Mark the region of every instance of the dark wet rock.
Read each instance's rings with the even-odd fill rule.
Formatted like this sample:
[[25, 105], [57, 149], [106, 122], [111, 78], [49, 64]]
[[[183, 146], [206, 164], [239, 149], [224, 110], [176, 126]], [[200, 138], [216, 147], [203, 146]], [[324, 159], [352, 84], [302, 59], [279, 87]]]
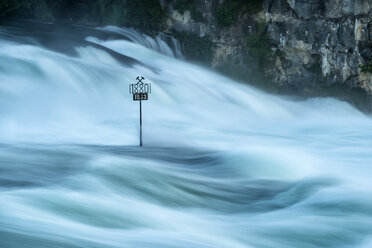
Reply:
[[[232, 75], [242, 75], [243, 80], [252, 81], [250, 74], [257, 74], [257, 70], [251, 66], [251, 56], [247, 48], [246, 37], [252, 35], [259, 35], [260, 26], [264, 25], [264, 31], [270, 43], [272, 53], [270, 63], [265, 63], [266, 68], [263, 72], [279, 87], [294, 87], [297, 92], [318, 92], [325, 85], [335, 85], [351, 87], [360, 89], [371, 95], [372, 82], [368, 80], [372, 77], [361, 75], [360, 66], [368, 62], [372, 56], [372, 3], [368, 0], [264, 0], [260, 11], [253, 14], [241, 14], [233, 25], [226, 27], [219, 27], [216, 21], [216, 8], [225, 1], [214, 0], [204, 1], [196, 1], [205, 16], [205, 22], [198, 22], [193, 19], [189, 12], [180, 13], [170, 8], [170, 13], [167, 23], [167, 29], [194, 33], [201, 37], [208, 35], [215, 45], [211, 66], [225, 72], [226, 70]], [[346, 95], [348, 88], [344, 89]]]

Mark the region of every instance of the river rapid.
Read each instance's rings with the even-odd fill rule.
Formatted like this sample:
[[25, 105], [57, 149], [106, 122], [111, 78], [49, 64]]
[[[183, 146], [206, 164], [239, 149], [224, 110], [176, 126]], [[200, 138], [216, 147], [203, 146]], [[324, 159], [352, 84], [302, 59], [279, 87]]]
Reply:
[[[182, 248], [288, 248], [349, 247], [372, 248], [372, 119], [344, 102], [329, 98], [297, 100], [267, 94], [247, 85], [229, 79], [201, 66], [185, 62], [177, 41], [163, 34], [153, 37], [143, 35], [130, 28], [109, 27], [93, 28], [64, 24], [45, 24], [30, 22], [9, 22], [0, 24], [0, 248]], [[138, 148], [139, 122], [139, 103], [133, 102], [127, 88], [138, 76], [145, 76], [145, 83], [153, 84], [149, 100], [142, 103], [144, 148]]]

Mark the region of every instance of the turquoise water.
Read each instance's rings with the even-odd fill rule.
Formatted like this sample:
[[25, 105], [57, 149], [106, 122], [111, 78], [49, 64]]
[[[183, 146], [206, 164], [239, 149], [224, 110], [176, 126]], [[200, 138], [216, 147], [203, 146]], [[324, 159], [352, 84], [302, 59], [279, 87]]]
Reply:
[[[0, 247], [126, 247], [233, 247], [281, 248], [294, 247], [372, 247], [372, 191], [370, 179], [372, 172], [372, 142], [371, 119], [344, 102], [329, 98], [317, 98], [304, 101], [293, 101], [285, 97], [273, 96], [219, 75], [205, 68], [183, 61], [176, 41], [162, 35], [154, 39], [125, 28], [107, 27], [98, 29], [66, 26], [12, 23], [0, 26]], [[143, 103], [144, 147], [138, 148], [138, 102], [133, 102], [127, 86], [139, 75], [145, 76], [147, 82], [153, 84], [150, 99]]]

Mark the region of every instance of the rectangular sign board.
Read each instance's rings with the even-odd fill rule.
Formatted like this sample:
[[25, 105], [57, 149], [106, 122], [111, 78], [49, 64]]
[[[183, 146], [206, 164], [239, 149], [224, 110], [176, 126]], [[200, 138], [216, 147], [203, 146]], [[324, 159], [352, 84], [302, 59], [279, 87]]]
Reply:
[[146, 100], [148, 100], [148, 93], [137, 93], [133, 94], [133, 101]]

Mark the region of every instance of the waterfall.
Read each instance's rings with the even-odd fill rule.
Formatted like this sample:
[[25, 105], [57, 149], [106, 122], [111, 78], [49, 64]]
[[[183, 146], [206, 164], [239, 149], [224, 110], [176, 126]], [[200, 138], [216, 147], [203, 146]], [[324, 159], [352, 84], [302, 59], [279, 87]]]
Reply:
[[[259, 247], [293, 248], [304, 247], [370, 247], [372, 240], [372, 205], [370, 176], [372, 172], [372, 120], [345, 102], [330, 98], [315, 98], [302, 101], [293, 101], [284, 97], [267, 94], [247, 85], [227, 78], [207, 69], [184, 61], [176, 41], [162, 34], [152, 38], [128, 28], [108, 27], [96, 29], [70, 25], [64, 26], [32, 23], [0, 25], [0, 247], [72, 247], [135, 247], [198, 247], [244, 248]], [[145, 76], [145, 82], [153, 85], [148, 101], [143, 101], [144, 148], [138, 148], [138, 102], [133, 102], [127, 86], [138, 76]]]
[[102, 30], [111, 32], [123, 35], [128, 38], [132, 42], [146, 47], [159, 52], [168, 56], [181, 59], [183, 58], [179, 42], [175, 38], [170, 36], [163, 33], [159, 33], [155, 38], [149, 36], [141, 33], [132, 28], [121, 27], [121, 28], [114, 26], [107, 26], [103, 28], [97, 28], [98, 30]]

